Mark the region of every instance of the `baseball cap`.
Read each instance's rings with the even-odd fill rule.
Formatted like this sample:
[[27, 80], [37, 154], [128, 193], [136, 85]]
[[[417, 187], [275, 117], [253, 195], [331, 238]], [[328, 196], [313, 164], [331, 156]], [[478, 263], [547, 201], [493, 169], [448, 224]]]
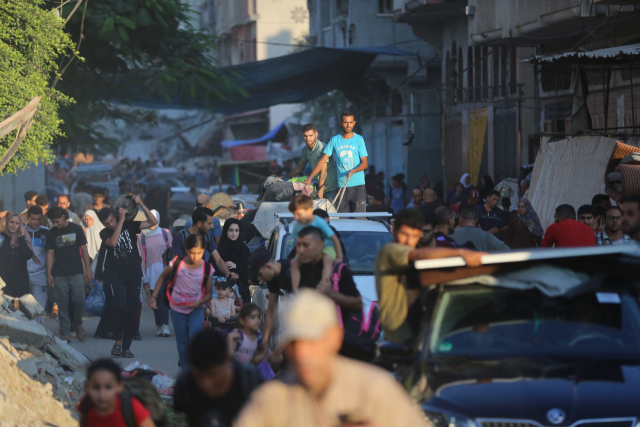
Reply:
[[480, 201], [480, 194], [478, 190], [477, 189], [473, 189], [475, 190], [470, 191], [468, 198], [469, 198], [469, 202], [471, 202], [475, 204], [478, 204]]
[[308, 288], [302, 288], [296, 295], [291, 298], [286, 307], [282, 317], [282, 329], [279, 338], [279, 344], [285, 346], [290, 342], [298, 339], [315, 340], [321, 338], [327, 330], [334, 326], [338, 325], [337, 309], [336, 305], [332, 300], [316, 291]]
[[253, 285], [259, 285], [258, 275], [258, 271], [273, 258], [271, 254], [265, 247], [260, 247], [252, 252], [249, 257], [248, 261], [249, 271], [249, 279], [252, 281]]

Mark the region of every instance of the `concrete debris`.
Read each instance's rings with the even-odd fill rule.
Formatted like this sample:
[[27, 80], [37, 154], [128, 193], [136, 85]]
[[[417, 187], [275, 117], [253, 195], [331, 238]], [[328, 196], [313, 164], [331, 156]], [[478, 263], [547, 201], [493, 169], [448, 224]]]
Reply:
[[[6, 298], [0, 290], [0, 427], [9, 426], [43, 426], [74, 427], [78, 425], [77, 402], [83, 394], [86, 367], [89, 362], [86, 357], [59, 339], [53, 336], [39, 322], [45, 312], [38, 302], [30, 295], [17, 299]], [[4, 288], [4, 282], [0, 278], [0, 289]]]
[[35, 298], [32, 294], [28, 294], [18, 299], [19, 305], [19, 310], [30, 320], [38, 319], [45, 315], [45, 310]]

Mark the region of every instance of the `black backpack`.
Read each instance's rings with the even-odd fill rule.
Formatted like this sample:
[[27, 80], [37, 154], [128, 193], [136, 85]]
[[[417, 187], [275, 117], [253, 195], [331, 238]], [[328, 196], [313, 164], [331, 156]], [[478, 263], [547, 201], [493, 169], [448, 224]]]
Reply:
[[[162, 256], [163, 264], [166, 268], [169, 265], [170, 261], [174, 259], [175, 257], [171, 246], [164, 251]], [[206, 233], [202, 236], [204, 236], [205, 244], [205, 248], [209, 247], [211, 238], [209, 234], [210, 233]], [[183, 238], [183, 246], [188, 236], [186, 228], [176, 234], [181, 234]]]
[[[142, 378], [130, 378], [124, 380], [125, 387], [123, 391], [120, 395], [121, 401], [121, 412], [127, 427], [137, 427], [131, 400], [132, 396], [139, 400], [146, 409], [149, 410], [151, 418], [157, 427], [167, 427], [167, 415], [166, 406], [161, 399], [151, 382]], [[87, 415], [93, 403], [87, 394], [80, 403], [80, 427], [87, 427]]]

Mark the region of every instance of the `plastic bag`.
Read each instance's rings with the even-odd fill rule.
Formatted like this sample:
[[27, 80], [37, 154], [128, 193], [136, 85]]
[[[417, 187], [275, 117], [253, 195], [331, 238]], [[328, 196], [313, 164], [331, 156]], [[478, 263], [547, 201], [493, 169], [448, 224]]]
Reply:
[[105, 295], [101, 287], [94, 281], [94, 286], [87, 297], [85, 301], [85, 307], [88, 312], [92, 315], [101, 317], [103, 313], [105, 305]]
[[174, 389], [174, 379], [171, 378], [164, 375], [155, 375], [151, 381], [151, 382], [156, 389], [160, 395], [172, 396]]

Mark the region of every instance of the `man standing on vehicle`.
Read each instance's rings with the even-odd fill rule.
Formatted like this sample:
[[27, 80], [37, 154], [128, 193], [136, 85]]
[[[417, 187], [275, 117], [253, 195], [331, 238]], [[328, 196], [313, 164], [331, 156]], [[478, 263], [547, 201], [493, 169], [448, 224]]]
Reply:
[[346, 111], [341, 114], [342, 133], [333, 137], [327, 145], [322, 156], [310, 176], [304, 183], [310, 186], [312, 178], [318, 174], [330, 156], [334, 157], [337, 168], [338, 187], [341, 188], [347, 180], [345, 191], [337, 210], [342, 213], [355, 212], [365, 212], [366, 204], [366, 196], [364, 170], [368, 169], [368, 155], [363, 137], [353, 132], [356, 121], [353, 113]]
[[418, 210], [406, 209], [398, 214], [393, 225], [393, 233], [394, 241], [383, 246], [378, 254], [375, 271], [377, 292], [380, 311], [381, 323], [387, 340], [400, 343], [406, 343], [413, 339], [417, 330], [422, 312], [419, 302], [419, 293], [420, 285], [417, 277], [408, 277], [410, 266], [413, 261], [424, 259], [435, 259], [459, 256], [464, 258], [468, 266], [472, 267], [479, 266], [482, 253], [463, 249], [433, 248], [426, 248], [414, 249], [423, 235], [424, 217]]
[[[298, 165], [283, 177], [290, 178], [299, 175], [305, 168], [308, 162], [313, 170], [315, 169], [322, 157], [325, 148], [325, 144], [318, 140], [318, 132], [315, 124], [310, 123], [303, 125], [303, 137], [305, 144]], [[336, 163], [333, 157], [329, 157], [321, 167], [320, 172], [316, 177], [318, 184], [318, 194], [319, 198], [324, 198], [331, 201], [335, 198], [338, 189]]]
[[424, 416], [399, 384], [389, 373], [371, 365], [347, 359], [338, 355], [343, 341], [343, 331], [338, 321], [335, 302], [317, 292], [303, 289], [289, 302], [283, 317], [283, 326], [280, 341], [291, 367], [275, 379], [265, 383], [254, 392], [234, 425], [240, 427], [278, 426], [282, 427], [345, 426], [375, 426], [420, 427], [426, 426]]
[[146, 216], [147, 221], [125, 221], [125, 210], [121, 208], [117, 213], [108, 208], [103, 208], [97, 215], [105, 228], [100, 232], [100, 236], [107, 248], [103, 277], [107, 292], [111, 292], [114, 304], [113, 311], [113, 316], [115, 320], [114, 331], [114, 337], [116, 341], [112, 349], [111, 354], [117, 357], [130, 358], [135, 357], [130, 348], [135, 332], [137, 317], [137, 311], [140, 295], [141, 281], [143, 274], [141, 265], [142, 261], [138, 251], [136, 235], [142, 231], [158, 224], [157, 219], [139, 197], [133, 195], [133, 200], [143, 211]]
[[[213, 219], [212, 227], [208, 234], [214, 240], [217, 245], [221, 238], [222, 232], [222, 228], [219, 220], [214, 216]], [[195, 208], [202, 207], [210, 209], [210, 197], [206, 194], [202, 193], [196, 197], [196, 201]], [[193, 221], [190, 217], [186, 222], [184, 228], [189, 229], [193, 225]], [[205, 260], [208, 261], [208, 253], [205, 252], [206, 254]]]
[[[215, 266], [217, 271], [222, 273], [225, 277], [229, 277], [230, 273], [224, 261], [220, 256], [217, 250], [217, 243], [211, 238], [209, 233], [213, 224], [213, 211], [204, 207], [197, 207], [192, 214], [192, 227], [183, 229], [173, 237], [172, 248], [173, 256], [177, 256], [182, 257], [186, 256], [185, 245], [187, 237], [191, 234], [199, 234], [204, 236], [206, 244], [206, 249], [203, 258], [207, 262], [206, 254], [210, 254], [212, 261], [211, 263]], [[236, 279], [238, 278], [235, 273], [231, 275]]]
[[621, 226], [622, 214], [621, 208], [617, 206], [612, 206], [605, 210], [605, 221], [604, 230], [596, 234], [596, 241], [598, 246], [619, 245], [630, 243], [630, 237], [623, 233]]
[[550, 225], [545, 232], [542, 242], [542, 247], [554, 247], [558, 248], [565, 247], [583, 247], [596, 246], [596, 239], [592, 227], [577, 221], [576, 220], [576, 211], [571, 205], [565, 204], [557, 207], [554, 215], [555, 223]]

